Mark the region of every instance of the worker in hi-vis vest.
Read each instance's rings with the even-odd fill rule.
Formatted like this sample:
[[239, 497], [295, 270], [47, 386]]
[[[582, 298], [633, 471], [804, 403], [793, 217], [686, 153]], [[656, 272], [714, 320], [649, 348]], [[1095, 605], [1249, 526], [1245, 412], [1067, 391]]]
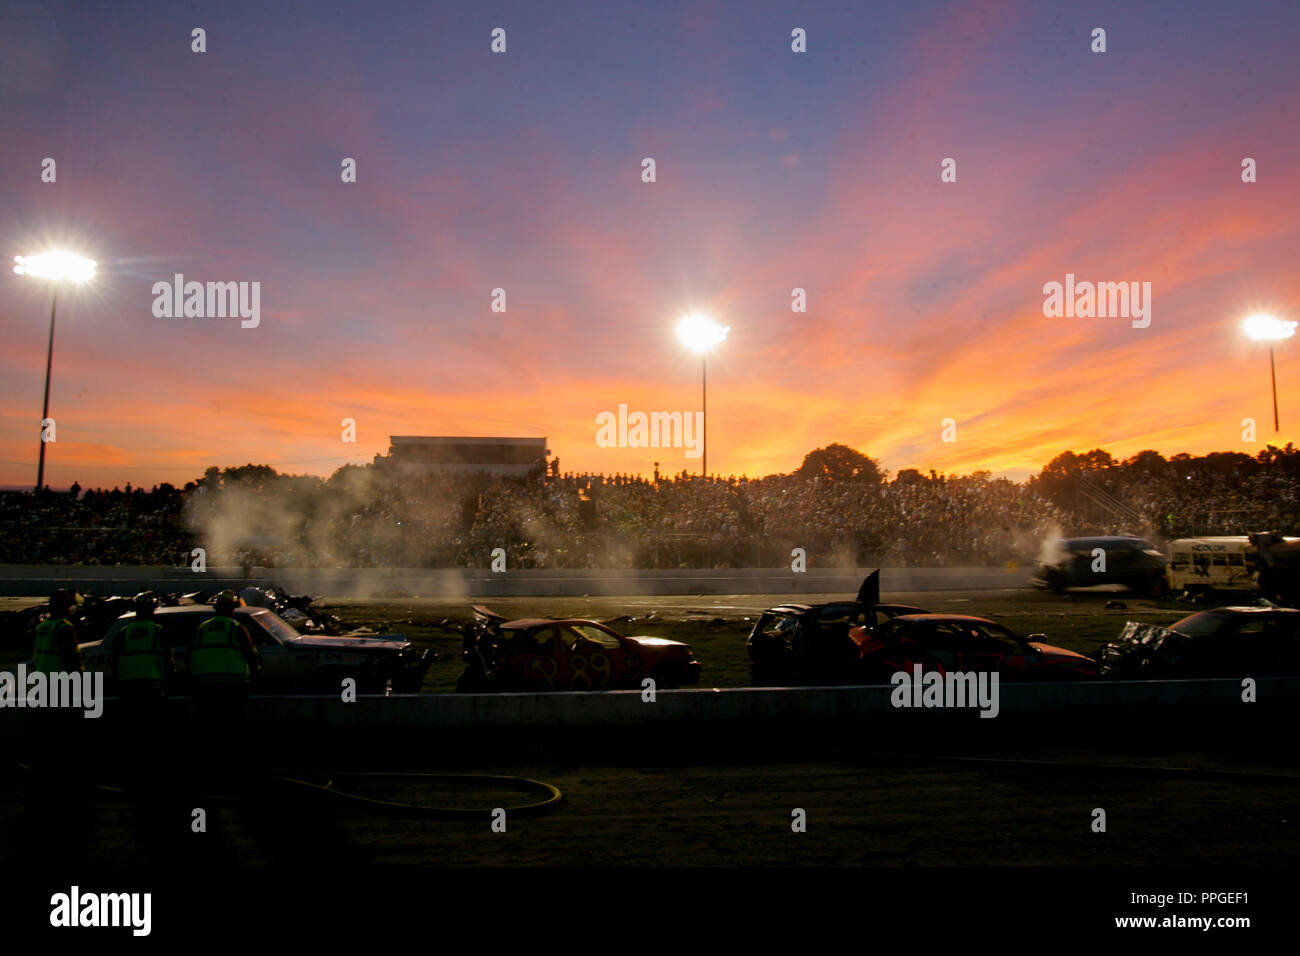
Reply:
[[260, 669], [260, 657], [245, 626], [234, 618], [235, 610], [245, 604], [231, 589], [218, 593], [214, 602], [214, 615], [199, 625], [189, 650], [188, 669], [195, 692], [204, 694], [215, 693], [225, 697], [246, 695], [252, 681]]
[[154, 613], [160, 602], [152, 590], [137, 594], [133, 601], [135, 617], [118, 631], [111, 649], [111, 671], [119, 697], [149, 700], [163, 697], [166, 681], [173, 675], [174, 665], [172, 650], [164, 644], [162, 627], [155, 618]]
[[[53, 789], [34, 800], [45, 808], [56, 805], [68, 811], [67, 796], [72, 785], [70, 774], [75, 762], [67, 759], [68, 748], [86, 730], [81, 708], [73, 707], [43, 707], [29, 714], [30, 732], [23, 740], [27, 763], [38, 771], [39, 787], [47, 785]], [[82, 673], [83, 664], [72, 619], [79, 598], [72, 590], [58, 589], [48, 601], [48, 617], [36, 627], [31, 672], [49, 675]], [[61, 825], [66, 825], [69, 814], [58, 815]]]
[[[94, 815], [88, 812], [91, 798], [78, 778], [84, 771], [86, 731], [98, 721], [84, 719], [82, 707], [48, 706], [27, 712], [24, 731], [6, 749], [31, 767], [28, 816], [18, 827], [18, 841], [32, 840], [23, 859], [53, 859], [72, 867], [87, 864], [94, 834], [89, 825]], [[31, 672], [48, 675], [81, 673], [84, 668], [72, 619], [78, 599], [73, 591], [59, 588], [48, 600], [48, 617], [37, 626]]]
[[189, 749], [190, 757], [198, 761], [197, 770], [224, 778], [237, 770], [245, 739], [239, 728], [245, 721], [250, 685], [260, 669], [260, 658], [247, 629], [234, 615], [245, 604], [233, 591], [224, 590], [214, 600], [214, 614], [199, 625], [190, 645], [187, 664], [190, 676], [192, 724], [202, 743]]
[[80, 673], [83, 669], [76, 633], [71, 620], [73, 610], [77, 602], [76, 594], [66, 589], [58, 589], [49, 600], [49, 612], [47, 618], [36, 627], [32, 671], [45, 674], [62, 673]]

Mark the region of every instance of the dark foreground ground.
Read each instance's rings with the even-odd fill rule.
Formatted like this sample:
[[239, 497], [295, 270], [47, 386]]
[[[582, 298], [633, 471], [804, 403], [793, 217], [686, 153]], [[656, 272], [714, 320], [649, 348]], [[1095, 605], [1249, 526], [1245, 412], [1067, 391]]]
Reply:
[[[563, 791], [559, 807], [536, 817], [505, 815], [505, 832], [493, 832], [489, 820], [422, 820], [265, 780], [250, 785], [239, 800], [208, 797], [132, 798], [105, 790], [77, 789], [44, 806], [30, 776], [8, 772], [0, 785], [0, 858], [8, 868], [59, 847], [61, 857], [93, 865], [212, 866], [283, 864], [299, 867], [390, 863], [431, 865], [696, 866], [1294, 866], [1300, 858], [1295, 833], [1300, 806], [1300, 772], [1295, 767], [1248, 765], [1204, 754], [1167, 756], [1050, 751], [966, 762], [843, 754], [765, 765], [693, 761], [671, 766], [606, 765], [596, 753], [588, 763], [455, 767], [543, 780]], [[494, 785], [350, 784], [350, 793], [427, 806], [511, 807], [537, 798]], [[195, 807], [207, 812], [207, 833], [190, 832]], [[807, 832], [792, 832], [793, 813], [806, 811]], [[1106, 811], [1106, 833], [1093, 832], [1094, 810]], [[1224, 776], [1197, 775], [1224, 763], [1234, 765]], [[1183, 773], [1134, 767], [1198, 767]]]
[[[487, 816], [465, 820], [433, 819], [417, 810], [363, 804], [261, 775], [210, 773], [196, 782], [182, 779], [177, 752], [197, 753], [193, 740], [164, 746], [142, 762], [157, 775], [153, 795], [140, 795], [140, 779], [114, 773], [111, 748], [93, 759], [70, 744], [59, 785], [6, 759], [0, 771], [0, 863], [11, 869], [39, 852], [101, 865], [214, 866], [272, 864], [331, 867], [349, 864], [640, 866], [1209, 866], [1281, 867], [1300, 862], [1300, 767], [1290, 719], [1217, 734], [1136, 720], [1073, 729], [1055, 745], [1052, 733], [1005, 733], [990, 747], [956, 739], [892, 740], [864, 726], [829, 742], [815, 734], [767, 749], [760, 729], [742, 746], [719, 746], [687, 738], [656, 742], [615, 734], [569, 737], [556, 744], [488, 740], [467, 750], [432, 736], [402, 747], [402, 765], [363, 747], [305, 757], [293, 739], [260, 741], [278, 770], [366, 769], [515, 775], [546, 781], [563, 791], [559, 806], [537, 817], [506, 813], [506, 832], [494, 832]], [[740, 598], [498, 599], [490, 603], [504, 614], [617, 618], [619, 630], [687, 639], [704, 665], [704, 686], [745, 685], [744, 638], [756, 615], [782, 596]], [[1167, 624], [1195, 608], [1109, 592], [1057, 596], [1035, 591], [982, 591], [887, 595], [888, 599], [995, 618], [1023, 634], [1044, 632], [1052, 642], [1091, 654], [1130, 618]], [[403, 632], [443, 654], [425, 690], [449, 691], [460, 669], [458, 624], [467, 616], [464, 603], [429, 600], [325, 602], [350, 623]], [[334, 789], [415, 807], [508, 808], [534, 798], [488, 784], [336, 780]], [[192, 832], [194, 809], [207, 813], [207, 833]], [[796, 810], [806, 813], [806, 832], [791, 831]], [[1097, 809], [1105, 811], [1105, 832], [1094, 832]], [[1102, 607], [1110, 598], [1126, 602], [1122, 610]], [[140, 745], [123, 739], [123, 754]]]

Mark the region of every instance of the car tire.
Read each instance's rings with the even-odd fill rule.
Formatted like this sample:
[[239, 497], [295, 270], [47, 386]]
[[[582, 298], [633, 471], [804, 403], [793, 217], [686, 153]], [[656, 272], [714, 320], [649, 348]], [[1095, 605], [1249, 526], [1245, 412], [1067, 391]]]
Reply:
[[479, 693], [486, 689], [482, 680], [475, 674], [467, 670], [458, 677], [456, 684], [456, 692], [461, 693]]
[[1260, 576], [1258, 584], [1261, 595], [1276, 604], [1289, 606], [1293, 604], [1293, 588], [1289, 587], [1288, 574], [1269, 567]]
[[682, 679], [680, 669], [674, 665], [668, 664], [660, 664], [652, 668], [648, 676], [655, 681], [656, 690], [671, 689], [681, 688]]
[[865, 685], [887, 685], [891, 683], [893, 676], [897, 669], [893, 661], [869, 660], [863, 662], [858, 669], [858, 683]]
[[348, 668], [327, 668], [319, 671], [312, 682], [317, 693], [334, 695], [341, 693], [343, 680], [350, 678], [354, 680], [357, 694], [382, 694], [385, 690], [385, 681], [357, 670]]
[[1169, 589], [1168, 583], [1166, 578], [1162, 576], [1148, 580], [1145, 592], [1146, 596], [1155, 599], [1161, 599], [1167, 596]]

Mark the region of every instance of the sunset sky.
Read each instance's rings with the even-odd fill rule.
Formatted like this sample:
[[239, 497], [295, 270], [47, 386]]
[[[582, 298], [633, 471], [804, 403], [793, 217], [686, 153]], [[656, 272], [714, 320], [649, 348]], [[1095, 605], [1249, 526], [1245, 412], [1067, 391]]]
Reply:
[[[546, 436], [564, 471], [698, 471], [681, 449], [598, 448], [595, 416], [606, 410], [698, 410], [701, 365], [672, 335], [682, 313], [709, 310], [732, 331], [709, 361], [709, 467], [716, 474], [790, 472], [810, 449], [840, 441], [878, 458], [885, 469], [989, 470], [1021, 479], [1062, 450], [1250, 451], [1300, 437], [1300, 339], [1277, 348], [1281, 435], [1273, 436], [1267, 348], [1243, 339], [1239, 322], [1255, 310], [1300, 320], [1300, 3], [634, 3], [8, 4], [0, 15], [0, 322], [0, 486], [33, 483], [51, 288], [9, 270], [11, 256], [63, 244], [99, 260], [98, 278], [60, 296], [51, 403], [58, 441], [47, 450], [47, 482], [56, 487], [189, 481], [210, 465], [271, 464], [282, 471], [323, 474], [387, 451], [390, 434]], [[155, 318], [151, 286], [178, 273], [193, 281], [260, 281], [261, 325], [245, 330], [237, 318]], [[1076, 279], [1152, 283], [1151, 327], [1120, 318], [1045, 318], [1043, 284]], [[342, 158], [357, 159], [357, 183], [340, 182]], [[489, 51], [493, 27], [507, 30], [507, 53]], [[1242, 158], [1258, 161], [1258, 183], [1241, 182]], [[192, 28], [207, 30], [207, 53], [191, 53]], [[1092, 28], [1106, 29], [1107, 53], [1090, 52]], [[793, 28], [807, 30], [808, 53], [790, 51]], [[43, 158], [57, 160], [57, 183], [40, 182]], [[357, 420], [357, 444], [340, 441], [344, 417]], [[793, 288], [807, 289], [808, 312], [791, 312]], [[642, 158], [656, 159], [657, 183], [641, 182]], [[956, 159], [956, 183], [939, 181], [943, 158]], [[1244, 417], [1258, 421], [1258, 442], [1242, 441]], [[506, 289], [507, 312], [490, 311], [496, 287]], [[956, 442], [940, 441], [943, 419], [956, 420]]]

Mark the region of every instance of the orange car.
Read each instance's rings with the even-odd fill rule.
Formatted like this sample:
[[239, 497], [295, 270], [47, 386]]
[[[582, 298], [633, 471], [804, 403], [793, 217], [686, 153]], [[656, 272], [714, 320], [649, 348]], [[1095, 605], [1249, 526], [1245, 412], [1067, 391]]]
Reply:
[[1097, 662], [1081, 654], [1034, 640], [1044, 636], [1036, 634], [1025, 640], [1003, 626], [979, 617], [947, 614], [913, 614], [895, 617], [872, 630], [860, 627], [850, 630], [850, 637], [859, 647], [859, 677], [865, 683], [888, 683], [895, 671], [911, 672], [915, 664], [921, 664], [924, 671], [951, 672], [998, 672], [1005, 681], [1097, 680], [1099, 670]]

